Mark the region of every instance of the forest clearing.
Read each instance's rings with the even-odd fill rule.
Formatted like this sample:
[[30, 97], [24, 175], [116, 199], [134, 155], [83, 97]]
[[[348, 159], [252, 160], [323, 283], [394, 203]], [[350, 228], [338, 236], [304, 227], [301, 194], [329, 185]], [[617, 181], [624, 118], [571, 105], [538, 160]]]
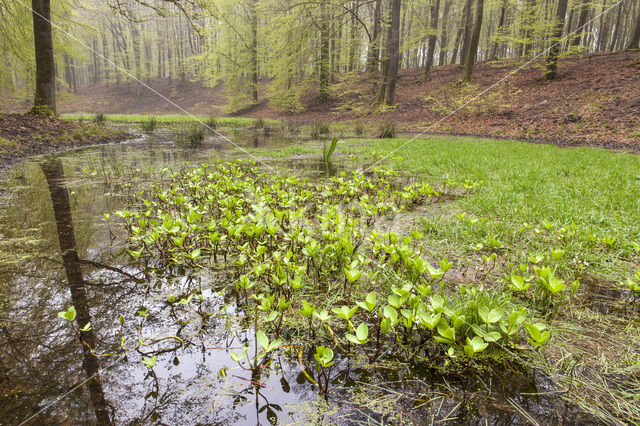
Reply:
[[640, 3], [639, 0], [321, 0], [307, 3], [287, 0], [0, 0], [0, 223], [0, 424], [208, 424], [537, 425], [640, 424]]

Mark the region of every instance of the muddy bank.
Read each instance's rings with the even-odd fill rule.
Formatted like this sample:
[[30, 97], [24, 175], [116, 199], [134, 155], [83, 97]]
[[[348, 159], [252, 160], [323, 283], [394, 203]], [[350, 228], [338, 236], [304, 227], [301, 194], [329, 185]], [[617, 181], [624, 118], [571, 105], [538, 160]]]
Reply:
[[23, 159], [33, 156], [50, 153], [54, 153], [85, 146], [112, 143], [118, 143], [130, 138], [131, 135], [121, 130], [114, 129], [95, 124], [84, 124], [40, 117], [28, 114], [2, 114], [0, 118], [0, 171], [5, 168]]

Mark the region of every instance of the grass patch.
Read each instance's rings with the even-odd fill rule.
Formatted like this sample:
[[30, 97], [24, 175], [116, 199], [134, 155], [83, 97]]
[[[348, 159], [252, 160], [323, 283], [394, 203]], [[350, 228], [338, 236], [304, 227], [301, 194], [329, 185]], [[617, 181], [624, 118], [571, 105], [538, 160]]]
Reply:
[[[168, 124], [198, 122], [211, 123], [212, 117], [208, 116], [198, 116], [176, 115], [153, 115], [131, 114], [104, 114], [103, 118], [105, 122], [139, 124], [148, 122], [152, 120], [159, 124]], [[225, 117], [221, 118], [213, 118], [216, 126], [225, 127], [240, 127], [244, 128], [249, 127], [255, 123], [255, 119], [240, 117]], [[60, 119], [72, 121], [86, 121], [95, 120], [96, 114], [88, 114], [81, 113], [77, 114], [61, 114]], [[270, 124], [277, 124], [278, 120], [268, 120], [264, 119], [263, 122]]]

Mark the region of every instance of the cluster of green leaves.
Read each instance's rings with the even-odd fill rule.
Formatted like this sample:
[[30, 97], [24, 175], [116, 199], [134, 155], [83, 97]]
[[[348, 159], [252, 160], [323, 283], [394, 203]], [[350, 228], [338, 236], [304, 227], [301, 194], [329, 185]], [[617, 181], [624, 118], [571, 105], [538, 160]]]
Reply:
[[[415, 205], [438, 201], [448, 191], [474, 191], [480, 183], [468, 182], [444, 185], [439, 189], [425, 183], [397, 186], [393, 172], [378, 169], [370, 178], [356, 172], [314, 182], [296, 177], [283, 177], [260, 173], [252, 164], [239, 161], [201, 166], [173, 173], [166, 184], [156, 184], [144, 195], [143, 208], [117, 211], [130, 235], [129, 255], [149, 274], [177, 271], [185, 266], [196, 269], [212, 267], [220, 263], [233, 267], [234, 280], [224, 289], [235, 295], [239, 308], [252, 319], [256, 340], [262, 348], [261, 356], [279, 348], [287, 341], [311, 340], [319, 369], [331, 364], [336, 347], [346, 354], [360, 351], [372, 361], [391, 348], [400, 348], [409, 359], [436, 359], [442, 355], [470, 359], [480, 352], [518, 345], [525, 325], [532, 343], [541, 346], [550, 336], [544, 325], [533, 321], [527, 310], [513, 302], [509, 292], [484, 290], [476, 286], [447, 287], [443, 277], [454, 265], [444, 258], [434, 265], [423, 257], [422, 233], [414, 231], [410, 236], [376, 230], [374, 225], [381, 217], [409, 209]], [[246, 346], [234, 359], [241, 363], [248, 353]]]

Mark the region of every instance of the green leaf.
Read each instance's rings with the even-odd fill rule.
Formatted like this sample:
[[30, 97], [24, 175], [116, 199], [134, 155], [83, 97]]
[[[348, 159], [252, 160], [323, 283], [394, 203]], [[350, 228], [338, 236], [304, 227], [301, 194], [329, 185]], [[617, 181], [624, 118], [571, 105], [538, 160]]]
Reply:
[[325, 310], [319, 311], [321, 312], [315, 311], [314, 310], [313, 315], [320, 319], [322, 322], [326, 321], [330, 318], [330, 314]]
[[396, 309], [394, 307], [390, 306], [385, 306], [383, 309], [383, 313], [384, 317], [389, 319], [393, 322], [391, 323], [396, 323], [398, 319], [398, 313]]
[[74, 306], [70, 306], [67, 311], [62, 312], [58, 312], [58, 316], [63, 319], [65, 319], [71, 322], [75, 320], [76, 316], [76, 310]]
[[256, 332], [256, 339], [259, 344], [265, 349], [269, 347], [269, 340], [265, 333], [263, 331], [259, 330], [257, 331]]
[[153, 368], [156, 362], [157, 358], [157, 356], [154, 356], [150, 358], [144, 357], [141, 362], [147, 366], [149, 368]]
[[344, 271], [348, 280], [352, 283], [356, 281], [361, 275], [363, 273], [359, 270], [355, 269], [350, 269], [344, 268]]
[[363, 322], [363, 323], [360, 324], [356, 330], [356, 336], [361, 342], [367, 340], [369, 331], [367, 324]]
[[500, 340], [502, 336], [499, 332], [495, 331], [487, 333], [483, 336], [483, 339], [487, 342], [496, 342]]
[[495, 308], [491, 310], [486, 306], [481, 306], [478, 310], [479, 315], [482, 321], [487, 324], [491, 324], [499, 321], [502, 317], [504, 312], [501, 308]]
[[525, 328], [526, 328], [531, 338], [530, 340], [534, 345], [538, 346], [542, 346], [550, 337], [550, 331], [544, 331], [547, 327], [543, 324], [538, 323], [536, 324], [525, 324]]
[[444, 322], [440, 322], [437, 327], [438, 334], [440, 335], [441, 339], [438, 339], [438, 335], [436, 337], [437, 340], [445, 343], [455, 343], [455, 330], [451, 328]]
[[433, 267], [431, 264], [427, 263], [427, 270], [432, 278], [434, 279], [438, 279], [444, 276], [445, 272], [441, 269]]
[[513, 274], [511, 276], [511, 289], [515, 291], [523, 291], [529, 288], [531, 284], [530, 282], [525, 282], [523, 278], [520, 276]]
[[349, 307], [343, 305], [341, 308], [333, 308], [332, 311], [338, 315], [338, 316], [347, 321], [354, 315], [357, 310], [358, 307], [356, 306], [351, 309], [349, 309]]
[[566, 253], [565, 250], [559, 249], [551, 249], [550, 252], [551, 259], [554, 261], [556, 261], [562, 258], [565, 254]]
[[278, 348], [283, 345], [283, 340], [279, 338], [269, 344], [267, 348], [265, 348], [266, 352], [270, 352]]
[[440, 314], [434, 315], [432, 315], [428, 313], [422, 313], [419, 318], [420, 322], [430, 330], [432, 330], [439, 324], [440, 320]]

